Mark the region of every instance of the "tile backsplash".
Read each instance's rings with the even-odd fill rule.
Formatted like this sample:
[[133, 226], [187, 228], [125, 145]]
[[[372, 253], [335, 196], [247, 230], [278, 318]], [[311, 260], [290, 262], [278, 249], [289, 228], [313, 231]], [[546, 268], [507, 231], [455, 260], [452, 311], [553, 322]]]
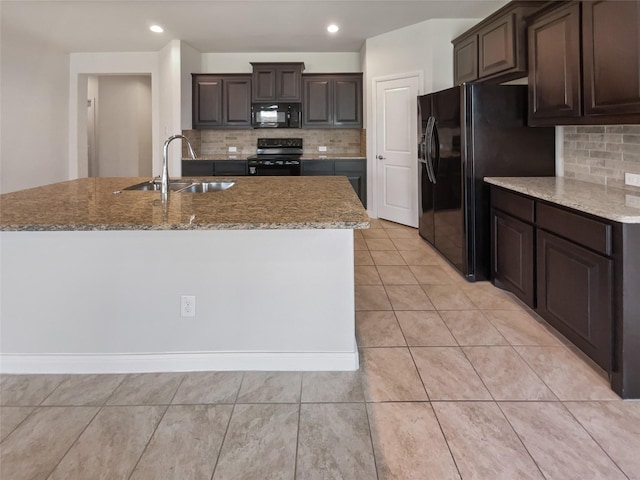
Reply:
[[640, 191], [640, 188], [625, 185], [624, 180], [625, 172], [640, 174], [640, 125], [616, 125], [612, 126], [572, 126], [564, 127], [564, 173], [565, 177], [609, 186], [626, 188]]
[[[202, 156], [213, 155], [223, 155], [229, 153], [229, 147], [236, 147], [238, 155], [251, 155], [256, 153], [257, 137], [303, 137], [304, 154], [318, 154], [318, 146], [327, 146], [326, 154], [346, 154], [356, 156], [364, 155], [365, 146], [363, 129], [291, 129], [284, 130], [280, 129], [243, 129], [233, 130], [212, 129], [208, 130], [186, 130], [182, 133], [189, 138], [197, 154]], [[183, 156], [189, 155], [184, 147]]]

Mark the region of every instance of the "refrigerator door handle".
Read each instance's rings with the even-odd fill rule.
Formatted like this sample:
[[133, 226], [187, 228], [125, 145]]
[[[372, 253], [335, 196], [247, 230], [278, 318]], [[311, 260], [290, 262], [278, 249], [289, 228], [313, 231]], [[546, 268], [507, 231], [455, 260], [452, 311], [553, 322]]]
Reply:
[[434, 184], [437, 177], [437, 173], [439, 169], [440, 151], [439, 136], [437, 127], [434, 121], [432, 139], [435, 141], [435, 155], [432, 156], [432, 171], [434, 178]]
[[432, 183], [436, 184], [436, 179], [435, 172], [433, 166], [432, 150], [431, 148], [433, 140], [433, 135], [435, 131], [435, 117], [430, 116], [427, 123], [426, 132], [426, 157], [427, 163], [426, 165], [429, 178]]

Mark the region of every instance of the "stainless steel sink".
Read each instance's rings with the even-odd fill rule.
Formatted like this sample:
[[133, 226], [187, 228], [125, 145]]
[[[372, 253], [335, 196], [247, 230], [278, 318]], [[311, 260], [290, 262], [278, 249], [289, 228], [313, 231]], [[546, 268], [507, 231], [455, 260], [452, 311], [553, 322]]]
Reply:
[[[226, 190], [234, 185], [235, 181], [227, 179], [223, 179], [212, 181], [208, 181], [201, 179], [182, 179], [169, 182], [169, 190], [178, 193], [202, 193]], [[161, 183], [155, 180], [151, 180], [130, 186], [122, 189], [124, 191], [161, 191]]]
[[[124, 188], [122, 190], [149, 191], [161, 191], [161, 185], [159, 182], [151, 181], [147, 181]], [[186, 187], [192, 184], [192, 182], [186, 182], [183, 181], [179, 182], [170, 182], [169, 186], [169, 190], [173, 191], [177, 191]]]
[[219, 180], [221, 181], [197, 182], [191, 184], [191, 185], [176, 191], [179, 193], [204, 193], [209, 192], [220, 191], [225, 190], [232, 187], [236, 182], [229, 180]]

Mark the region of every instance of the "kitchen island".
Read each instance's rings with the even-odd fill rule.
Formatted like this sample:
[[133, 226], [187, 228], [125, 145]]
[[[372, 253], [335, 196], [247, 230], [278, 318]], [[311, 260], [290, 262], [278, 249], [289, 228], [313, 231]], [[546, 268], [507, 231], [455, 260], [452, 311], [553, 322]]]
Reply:
[[[205, 193], [170, 193], [168, 203], [161, 202], [159, 191], [125, 191], [124, 187], [147, 180], [142, 178], [80, 179], [0, 196], [1, 282], [1, 371], [11, 373], [55, 373], [214, 370], [356, 370], [359, 364], [354, 332], [353, 229], [368, 228], [369, 220], [346, 177], [237, 177], [229, 190]], [[181, 296], [196, 296], [195, 317], [181, 317]]]

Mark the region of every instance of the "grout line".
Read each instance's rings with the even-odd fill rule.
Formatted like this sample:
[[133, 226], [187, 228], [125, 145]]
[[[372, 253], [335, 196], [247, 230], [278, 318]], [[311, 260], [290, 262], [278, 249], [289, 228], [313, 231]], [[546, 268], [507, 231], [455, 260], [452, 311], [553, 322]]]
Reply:
[[96, 412], [71, 444], [70, 446], [64, 453], [56, 463], [49, 473], [43, 478], [49, 478], [58, 467], [67, 455], [74, 447], [85, 432], [97, 417], [102, 411], [104, 407], [75, 407], [78, 408], [97, 408]]
[[227, 423], [223, 437], [220, 443], [220, 446], [217, 453], [216, 458], [213, 469], [211, 475], [210, 480], [213, 480], [220, 458], [222, 450], [224, 446], [229, 429], [231, 421], [235, 412], [236, 405], [234, 404], [232, 407]]

